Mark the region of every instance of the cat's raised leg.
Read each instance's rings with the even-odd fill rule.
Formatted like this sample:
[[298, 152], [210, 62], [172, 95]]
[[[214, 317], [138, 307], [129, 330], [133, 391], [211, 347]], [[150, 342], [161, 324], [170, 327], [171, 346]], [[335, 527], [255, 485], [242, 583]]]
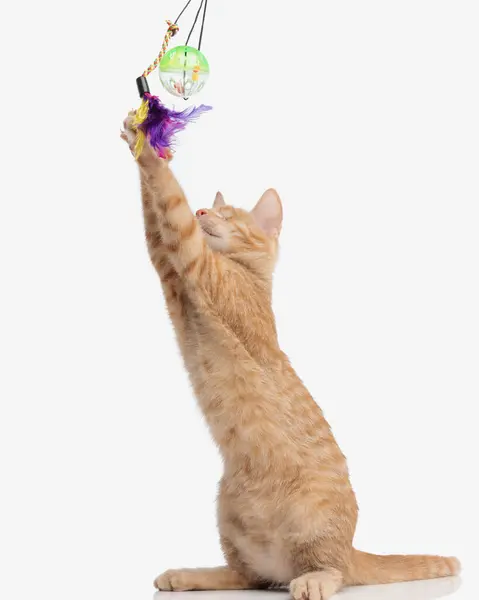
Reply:
[[[214, 267], [218, 268], [217, 262], [206, 242], [197, 219], [192, 212], [182, 189], [168, 165], [169, 160], [160, 159], [146, 141], [138, 159], [138, 163], [146, 184], [151, 192], [155, 210], [162, 215], [159, 224], [162, 240], [170, 261], [183, 283], [193, 285], [204, 279], [203, 275], [205, 271], [212, 271]], [[124, 122], [124, 131], [122, 135], [132, 149], [135, 136], [132, 125], [133, 114], [131, 112]]]
[[234, 590], [251, 589], [255, 587], [254, 583], [250, 582], [247, 578], [226, 566], [222, 566], [224, 567], [189, 569], [169, 570], [155, 579], [154, 584], [157, 589], [164, 591], [210, 590]]
[[343, 577], [339, 570], [332, 568], [327, 568], [323, 570], [306, 573], [291, 581], [290, 586], [290, 592], [293, 600], [329, 600], [336, 592], [340, 590], [343, 585]]
[[140, 170], [141, 187], [146, 239], [149, 253], [151, 261], [160, 277], [168, 312], [173, 323], [175, 331], [181, 344], [184, 337], [184, 310], [182, 300], [182, 295], [183, 287], [177, 272], [169, 260], [168, 253], [165, 248], [161, 232], [161, 227], [160, 223], [162, 216], [155, 207], [154, 199], [152, 193], [145, 180], [142, 170]]
[[[153, 193], [148, 185], [144, 171], [140, 167], [140, 181], [146, 240], [151, 262], [160, 276], [168, 312], [173, 323], [175, 331], [181, 343], [183, 336], [183, 305], [181, 301], [182, 287], [178, 274], [169, 259], [161, 232], [161, 223], [162, 215], [156, 206]], [[135, 135], [132, 130], [126, 127], [127, 119], [124, 121], [125, 130], [120, 135], [127, 142], [132, 153], [135, 141]], [[161, 163], [151, 156], [153, 167], [161, 168]], [[146, 152], [152, 151], [148, 145]]]

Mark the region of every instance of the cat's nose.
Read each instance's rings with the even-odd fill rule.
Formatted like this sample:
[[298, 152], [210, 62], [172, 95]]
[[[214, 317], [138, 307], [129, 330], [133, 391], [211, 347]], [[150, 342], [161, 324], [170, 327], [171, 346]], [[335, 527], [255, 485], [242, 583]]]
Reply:
[[200, 209], [196, 211], [196, 216], [199, 217], [204, 216], [202, 215], [207, 215], [207, 210], [205, 209]]

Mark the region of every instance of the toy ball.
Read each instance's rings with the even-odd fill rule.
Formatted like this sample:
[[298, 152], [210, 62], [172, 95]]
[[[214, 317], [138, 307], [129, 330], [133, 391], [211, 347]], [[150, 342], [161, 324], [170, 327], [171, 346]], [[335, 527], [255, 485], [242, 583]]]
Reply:
[[188, 46], [177, 46], [165, 53], [159, 64], [159, 72], [160, 80], [164, 88], [170, 93], [186, 100], [191, 96], [201, 91], [207, 81], [209, 74], [209, 65], [207, 60], [203, 53], [194, 47]]

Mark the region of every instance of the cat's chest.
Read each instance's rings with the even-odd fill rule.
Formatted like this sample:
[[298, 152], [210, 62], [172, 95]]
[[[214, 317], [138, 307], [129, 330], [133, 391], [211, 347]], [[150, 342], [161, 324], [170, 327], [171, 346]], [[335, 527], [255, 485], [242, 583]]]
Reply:
[[181, 349], [185, 364], [197, 392], [201, 391], [200, 396], [211, 396], [212, 390], [230, 386], [229, 375], [232, 370], [232, 363], [226, 359], [226, 353], [224, 349], [224, 335], [219, 331], [213, 328], [208, 317], [200, 313], [192, 306], [187, 306], [185, 311], [183, 324], [184, 332], [183, 342]]
[[189, 371], [197, 371], [208, 365], [207, 357], [212, 357], [218, 355], [218, 345], [221, 341], [221, 338], [216, 331], [216, 336], [212, 334], [209, 318], [197, 311], [193, 305], [187, 303], [185, 307], [183, 320], [184, 336], [184, 343], [181, 349]]
[[226, 375], [232, 366], [230, 359], [232, 343], [241, 345], [242, 341], [236, 337], [235, 333], [229, 324], [210, 314], [204, 314], [191, 302], [186, 302], [184, 307], [183, 316], [184, 342], [181, 349], [190, 373], [201, 376], [205, 379], [204, 384], [217, 372], [221, 369], [222, 375]]

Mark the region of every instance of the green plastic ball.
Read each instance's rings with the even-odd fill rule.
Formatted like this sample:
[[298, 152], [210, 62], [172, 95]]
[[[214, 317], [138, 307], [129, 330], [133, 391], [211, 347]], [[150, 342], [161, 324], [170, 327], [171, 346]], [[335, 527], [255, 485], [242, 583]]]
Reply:
[[169, 50], [162, 58], [159, 65], [159, 70], [160, 80], [164, 88], [173, 95], [187, 99], [191, 96], [201, 91], [204, 86], [209, 75], [209, 64], [204, 54], [195, 48], [188, 46], [178, 46]]

